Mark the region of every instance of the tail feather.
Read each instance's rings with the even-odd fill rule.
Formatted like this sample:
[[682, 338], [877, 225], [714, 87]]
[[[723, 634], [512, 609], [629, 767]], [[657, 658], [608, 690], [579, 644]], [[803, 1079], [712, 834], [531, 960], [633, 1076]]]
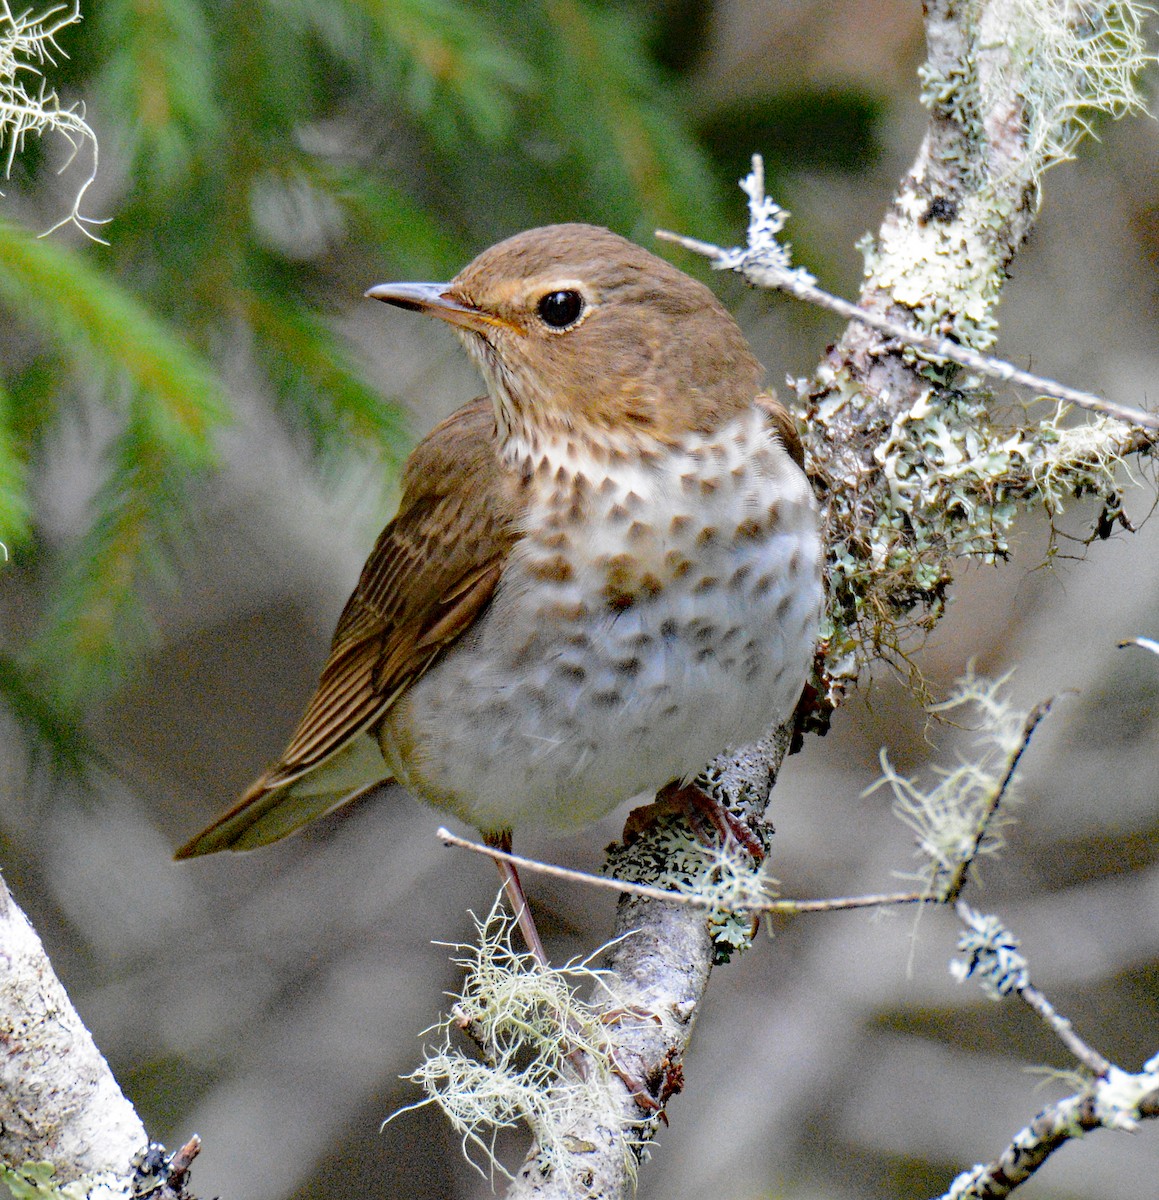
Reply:
[[261, 778], [241, 797], [237, 804], [178, 850], [174, 858], [185, 859], [224, 850], [249, 850], [281, 839], [313, 820], [361, 795], [371, 788], [390, 781], [390, 774], [377, 745], [368, 734], [362, 734], [349, 742], [336, 754], [306, 773], [287, 782], [270, 784], [268, 775]]

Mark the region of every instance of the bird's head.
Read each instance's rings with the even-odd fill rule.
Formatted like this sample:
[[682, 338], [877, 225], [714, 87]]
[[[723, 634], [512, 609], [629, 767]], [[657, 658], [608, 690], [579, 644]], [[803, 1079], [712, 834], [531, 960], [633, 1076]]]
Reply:
[[501, 432], [527, 435], [542, 430], [636, 433], [667, 442], [690, 430], [708, 432], [749, 405], [759, 389], [761, 369], [735, 322], [708, 288], [635, 244], [598, 226], [567, 224], [531, 229], [488, 248], [448, 283], [402, 283], [377, 285], [366, 296], [434, 316], [453, 324], [487, 381]]

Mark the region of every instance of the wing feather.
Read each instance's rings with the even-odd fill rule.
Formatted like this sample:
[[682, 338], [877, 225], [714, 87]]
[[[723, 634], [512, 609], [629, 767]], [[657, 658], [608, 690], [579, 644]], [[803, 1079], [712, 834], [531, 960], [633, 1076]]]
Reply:
[[772, 392], [757, 395], [756, 403], [764, 412], [767, 420], [771, 422], [792, 460], [804, 471], [805, 467], [803, 444], [794, 419], [788, 410]]
[[[372, 725], [484, 611], [490, 601], [519, 532], [517, 483], [498, 458], [493, 410], [488, 398], [480, 398], [458, 410], [433, 430], [407, 460], [400, 511], [381, 534], [342, 613], [318, 687], [281, 758], [222, 817], [178, 851], [178, 858], [276, 839], [319, 813], [300, 799], [305, 787], [296, 787]], [[279, 818], [278, 805], [285, 807], [285, 819]], [[330, 798], [328, 808], [343, 800]]]

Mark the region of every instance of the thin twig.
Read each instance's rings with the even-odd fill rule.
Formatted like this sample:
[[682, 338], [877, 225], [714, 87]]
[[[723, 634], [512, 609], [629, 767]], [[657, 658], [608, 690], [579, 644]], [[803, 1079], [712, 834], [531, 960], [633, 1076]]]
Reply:
[[[435, 834], [443, 844], [467, 850], [536, 873], [618, 893], [708, 910], [717, 910], [719, 902], [692, 893], [675, 892], [652, 886], [595, 875], [516, 855], [486, 844], [461, 838], [441, 826]], [[850, 897], [799, 900], [780, 898], [758, 903], [747, 903], [736, 907], [738, 912], [758, 914], [771, 913], [790, 915], [801, 913], [844, 911], [869, 907], [944, 902], [937, 897], [918, 892], [903, 892]]]
[[1159, 1089], [1144, 1092], [1131, 1106], [1131, 1115], [1124, 1115], [1120, 1106], [1106, 1103], [1105, 1092], [1108, 1086], [1122, 1087], [1124, 1082], [1139, 1081], [1141, 1091], [1152, 1079], [1147, 1075], [1129, 1077], [1124, 1075], [1112, 1085], [1100, 1084], [1091, 1090], [1059, 1100], [1039, 1113], [1030, 1124], [1020, 1130], [1000, 1156], [991, 1163], [978, 1165], [959, 1176], [938, 1200], [1000, 1200], [1030, 1178], [1053, 1152], [1070, 1140], [1098, 1128], [1130, 1128], [1136, 1120], [1159, 1117]]
[[781, 899], [770, 902], [756, 911], [792, 915], [807, 913], [846, 911], [870, 907], [879, 907], [918, 904], [938, 904], [943, 902], [939, 897], [923, 892], [909, 892], [872, 894], [862, 896], [807, 900]]
[[783, 291], [797, 298], [873, 328], [936, 359], [947, 360], [1001, 381], [1026, 387], [1039, 393], [1136, 426], [1159, 430], [1159, 415], [1116, 403], [1023, 370], [1006, 361], [982, 354], [950, 339], [930, 334], [861, 308], [854, 303], [826, 292], [803, 275], [773, 263], [758, 251], [726, 250], [713, 244], [664, 230], [655, 230], [656, 238], [682, 246], [709, 259], [717, 269], [735, 269], [753, 284]]
[[1035, 704], [1025, 720], [1018, 746], [1010, 758], [1002, 778], [989, 801], [979, 815], [970, 848], [957, 863], [942, 894], [946, 903], [953, 903], [958, 899], [965, 884], [969, 870], [978, 853], [987, 831], [1007, 792], [1020, 762], [1039, 724], [1051, 710], [1053, 697]]
[[202, 1143], [199, 1135], [194, 1134], [172, 1157], [169, 1164], [170, 1170], [170, 1182], [177, 1185], [187, 1176], [193, 1162], [200, 1152]]
[[966, 930], [959, 938], [958, 949], [966, 952], [966, 959], [951, 963], [951, 971], [959, 980], [974, 977], [987, 993], [997, 1000], [1014, 993], [1034, 1011], [1063, 1043], [1071, 1054], [1097, 1078], [1108, 1079], [1114, 1069], [1113, 1064], [1081, 1038], [1074, 1030], [1072, 1023], [1058, 1012], [1045, 996], [1031, 981], [1028, 961], [1020, 951], [1018, 939], [995, 915], [976, 913], [963, 901], [958, 901], [956, 911]]
[[716, 908], [714, 904], [695, 894], [673, 892], [661, 888], [595, 875], [524, 857], [481, 843], [459, 837], [441, 826], [435, 834], [443, 844], [467, 850], [490, 858], [498, 862], [506, 862], [520, 869], [622, 894], [708, 909]]
[[1035, 985], [1029, 982], [1018, 990], [1018, 995], [1049, 1027], [1073, 1055], [1097, 1077], [1106, 1078], [1114, 1065], [1076, 1034], [1070, 1020], [1060, 1014]]
[[1159, 641], [1145, 637], [1133, 637], [1135, 638], [1124, 639], [1117, 643], [1118, 648], [1125, 648], [1131, 646], [1136, 646], [1148, 650], [1159, 656]]

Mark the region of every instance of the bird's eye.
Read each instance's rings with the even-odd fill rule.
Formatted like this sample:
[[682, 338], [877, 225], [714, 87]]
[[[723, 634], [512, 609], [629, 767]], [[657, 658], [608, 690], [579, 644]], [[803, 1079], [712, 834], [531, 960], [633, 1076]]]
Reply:
[[577, 322], [584, 310], [584, 301], [579, 292], [572, 290], [560, 290], [545, 295], [538, 303], [538, 314], [545, 324], [554, 329], [565, 329]]

